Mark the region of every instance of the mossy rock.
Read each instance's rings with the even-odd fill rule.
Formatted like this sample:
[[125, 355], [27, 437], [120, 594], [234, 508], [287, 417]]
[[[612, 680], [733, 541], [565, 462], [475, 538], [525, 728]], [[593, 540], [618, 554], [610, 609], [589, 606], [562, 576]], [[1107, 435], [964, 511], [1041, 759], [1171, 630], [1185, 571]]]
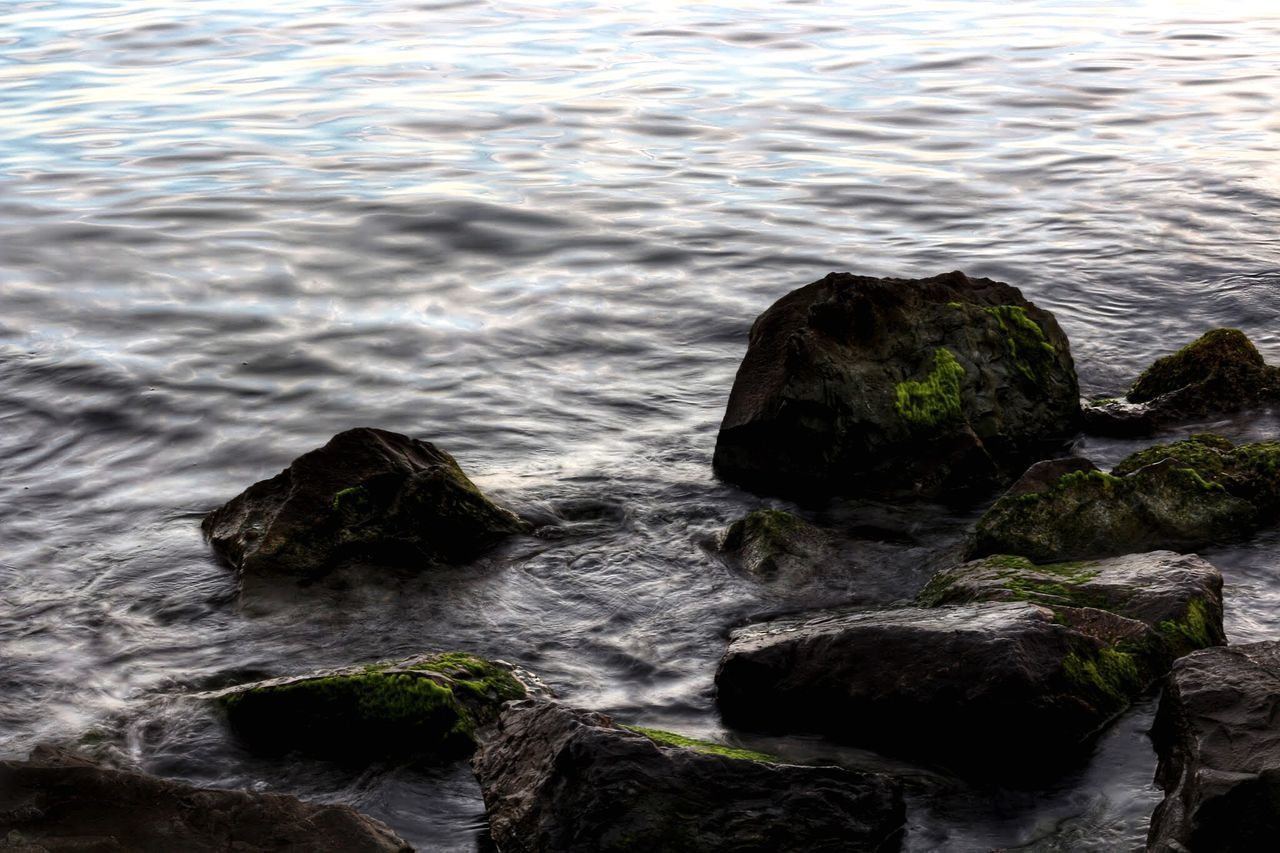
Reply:
[[838, 557], [830, 537], [823, 531], [793, 513], [781, 510], [764, 509], [755, 511], [732, 523], [721, 538], [719, 548], [746, 573], [762, 581], [801, 585], [828, 569]]
[[955, 272], [923, 279], [883, 279], [835, 273], [785, 296], [756, 319], [717, 440], [713, 465], [720, 476], [758, 490], [810, 498], [822, 494], [935, 495], [967, 493], [1007, 481], [1075, 433], [1079, 419], [1078, 385], [1067, 339], [1052, 316], [1007, 284]]
[[471, 753], [478, 729], [495, 721], [502, 702], [526, 697], [528, 690], [508, 665], [457, 652], [415, 657], [396, 662], [346, 668], [305, 676], [281, 678], [234, 687], [211, 695], [224, 709], [233, 730], [255, 749], [275, 753], [293, 750], [344, 760], [411, 759], [443, 763]]
[[1110, 474], [1096, 471], [1068, 473], [1044, 491], [1000, 498], [978, 522], [970, 555], [1013, 554], [1041, 563], [1095, 558], [1162, 549], [1193, 550], [1240, 537], [1275, 517], [1280, 505], [1280, 442], [1267, 442], [1236, 447], [1219, 436], [1196, 436], [1186, 441], [1150, 448], [1127, 457]]
[[1020, 556], [994, 555], [936, 573], [917, 598], [926, 607], [982, 601], [1028, 601], [1060, 611], [1064, 608], [1093, 608], [1142, 622], [1155, 632], [1165, 664], [1196, 649], [1224, 644], [1221, 572], [1199, 556], [1160, 551], [1103, 559], [1038, 565]]
[[203, 519], [203, 531], [216, 552], [243, 573], [292, 576], [310, 580], [351, 559], [419, 567], [468, 561], [506, 537], [530, 529], [528, 524], [486, 498], [464, 473], [454, 458], [430, 443], [378, 429], [356, 428], [339, 434], [321, 448], [300, 456], [277, 476], [256, 484]]

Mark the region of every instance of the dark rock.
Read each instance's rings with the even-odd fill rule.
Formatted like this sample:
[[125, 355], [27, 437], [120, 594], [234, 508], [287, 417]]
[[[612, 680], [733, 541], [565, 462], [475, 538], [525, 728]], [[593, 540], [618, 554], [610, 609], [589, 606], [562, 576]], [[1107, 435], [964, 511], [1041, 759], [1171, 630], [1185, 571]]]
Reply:
[[1096, 465], [1086, 458], [1075, 456], [1041, 461], [1034, 464], [1005, 492], [1005, 496], [1015, 496], [1045, 491], [1052, 487], [1063, 476], [1070, 473], [1097, 471]]
[[1078, 386], [1067, 340], [1052, 315], [1029, 302], [1012, 286], [955, 272], [922, 280], [882, 279], [835, 273], [785, 296], [755, 320], [717, 441], [713, 465], [720, 476], [756, 489], [809, 496], [822, 493], [937, 494], [983, 488], [1007, 480], [1076, 431], [1079, 418]]
[[1166, 550], [1091, 561], [1037, 565], [1021, 557], [1001, 555], [974, 561], [937, 573], [918, 597], [925, 607], [983, 601], [1028, 601], [1052, 608], [1096, 608], [1145, 623], [1158, 633], [1164, 645], [1168, 662], [1195, 649], [1226, 644], [1222, 621], [1222, 576], [1218, 569], [1196, 555], [1180, 555]]
[[1000, 498], [978, 522], [970, 555], [1017, 554], [1041, 563], [1094, 558], [1160, 549], [1194, 550], [1241, 537], [1280, 514], [1280, 442], [1264, 442], [1236, 447], [1219, 436], [1199, 435], [1183, 441], [1141, 450], [1122, 461], [1110, 474], [1095, 472], [1066, 474], [1046, 491]]
[[487, 807], [492, 838], [504, 853], [592, 853], [610, 851], [713, 853], [720, 851], [897, 851], [905, 819], [900, 788], [888, 777], [831, 767], [805, 767], [770, 763], [767, 756], [697, 742], [664, 733], [622, 728], [602, 714], [571, 709], [554, 702], [530, 700], [506, 705], [495, 733], [483, 743], [472, 760]]
[[1159, 359], [1139, 377], [1127, 394], [1127, 401], [1145, 405], [1153, 417], [1161, 422], [1236, 411], [1280, 399], [1280, 368], [1267, 366], [1253, 343], [1240, 330], [1221, 328], [1209, 332], [1176, 353]]
[[285, 795], [199, 788], [142, 774], [100, 767], [81, 757], [52, 748], [39, 748], [24, 762], [0, 761], [0, 847], [40, 853], [223, 853], [227, 851], [307, 851], [317, 853], [356, 853], [360, 851], [412, 851], [409, 846], [384, 825], [345, 806], [310, 804]]
[[730, 524], [720, 544], [721, 549], [748, 574], [766, 582], [780, 582], [788, 586], [804, 584], [840, 558], [830, 538], [825, 532], [792, 513], [779, 510], [758, 510]]
[[526, 685], [511, 666], [457, 652], [413, 657], [399, 662], [345, 668], [304, 676], [280, 678], [239, 686], [204, 695], [221, 703], [234, 730], [257, 750], [276, 753], [298, 750], [320, 756], [359, 762], [390, 758], [442, 763], [467, 755], [474, 749], [477, 730], [495, 721], [502, 702], [527, 696]]
[[1088, 741], [1162, 673], [1159, 637], [1144, 623], [1092, 608], [1043, 607], [1027, 602], [982, 602], [956, 606], [878, 610], [835, 610], [754, 624], [734, 632], [716, 675], [717, 700], [727, 724], [768, 731], [810, 731], [889, 754], [949, 765], [962, 774], [1020, 781], [1046, 776], [1084, 757]]
[[1167, 678], [1152, 733], [1159, 758], [1156, 780], [1167, 796], [1156, 809], [1151, 822], [1147, 849], [1156, 853], [1245, 853], [1273, 849], [1280, 834], [1280, 715], [1280, 643], [1271, 641], [1197, 651], [1177, 661]]
[[255, 484], [204, 519], [203, 531], [217, 553], [244, 573], [281, 573], [309, 579], [350, 558], [366, 558], [388, 563], [413, 565], [467, 561], [505, 537], [528, 528], [513, 514], [492, 504], [469, 480], [452, 457], [429, 443], [378, 429], [356, 428], [336, 435], [325, 447], [302, 455], [276, 477]]

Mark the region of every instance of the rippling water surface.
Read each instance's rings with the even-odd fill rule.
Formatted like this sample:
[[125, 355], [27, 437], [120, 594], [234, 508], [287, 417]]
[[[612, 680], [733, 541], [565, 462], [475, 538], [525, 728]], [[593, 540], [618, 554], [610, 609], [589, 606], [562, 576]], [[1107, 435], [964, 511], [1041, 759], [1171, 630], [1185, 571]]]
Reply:
[[[356, 804], [426, 849], [475, 851], [485, 822], [478, 790], [464, 766], [431, 773], [387, 766], [356, 775], [318, 762], [284, 766], [250, 757], [185, 692], [234, 680], [445, 647], [466, 647], [529, 665], [571, 702], [696, 735], [724, 736], [711, 701], [712, 674], [729, 625], [792, 603], [735, 575], [706, 549], [717, 530], [762, 500], [713, 479], [709, 467], [715, 433], [751, 320], [781, 294], [833, 270], [916, 276], [956, 269], [1006, 280], [1055, 313], [1070, 336], [1086, 392], [1119, 392], [1145, 363], [1217, 324], [1243, 327], [1272, 361], [1280, 361], [1280, 121], [1277, 106], [1280, 17], [1269, 3], [602, 3], [18, 0], [0, 10], [0, 682], [0, 755], [20, 756], [41, 739], [95, 743], [154, 772], [222, 785], [248, 785]], [[348, 425], [377, 425], [439, 442], [505, 504], [557, 526], [557, 537], [520, 542], [470, 570], [276, 595], [237, 595], [233, 574], [213, 560], [198, 534], [199, 516]], [[1034, 793], [975, 791], [933, 779], [912, 802], [909, 849], [1122, 849], [1139, 846], [1154, 802], [1148, 703], [1117, 724], [1081, 774]], [[823, 508], [819, 520], [892, 529], [891, 541], [862, 544], [864, 568], [829, 597], [883, 603], [912, 595], [973, 519], [950, 511], [850, 505]], [[1280, 636], [1279, 536], [1209, 554], [1227, 573], [1232, 640]], [[1266, 413], [1210, 426], [1234, 437], [1276, 436], [1278, 423]], [[857, 758], [798, 738], [769, 746], [799, 759]], [[1112, 461], [1131, 447], [1093, 440], [1083, 450]]]

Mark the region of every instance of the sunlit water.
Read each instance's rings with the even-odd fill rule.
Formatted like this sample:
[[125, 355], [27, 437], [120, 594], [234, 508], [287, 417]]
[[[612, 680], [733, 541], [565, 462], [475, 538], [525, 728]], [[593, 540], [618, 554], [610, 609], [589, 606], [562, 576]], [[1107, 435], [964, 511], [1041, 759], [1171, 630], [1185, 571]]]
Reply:
[[[473, 851], [482, 841], [483, 805], [465, 764], [434, 772], [387, 766], [358, 773], [317, 762], [274, 762], [248, 756], [204, 707], [180, 697], [209, 685], [440, 648], [468, 648], [528, 665], [570, 702], [695, 735], [724, 736], [712, 703], [712, 674], [729, 626], [797, 603], [737, 576], [706, 548], [728, 521], [765, 500], [714, 480], [709, 464], [716, 431], [751, 320], [781, 294], [834, 270], [916, 276], [958, 269], [1009, 281], [1056, 314], [1070, 336], [1086, 392], [1119, 392], [1145, 363], [1215, 325], [1240, 326], [1280, 362], [1280, 128], [1276, 100], [1280, 18], [1270, 3], [685, 3], [159, 2], [6, 2], [0, 17], [0, 755], [18, 756], [43, 739], [94, 745], [154, 772], [220, 785], [247, 785], [356, 804], [426, 849]], [[484, 489], [555, 530], [457, 572], [245, 597], [200, 540], [199, 516], [347, 426], [371, 424], [432, 440], [456, 455]], [[910, 849], [1124, 849], [1140, 846], [1154, 802], [1149, 701], [1112, 728], [1090, 765], [1047, 791], [994, 793], [920, 776], [911, 799]], [[911, 597], [976, 516], [938, 509], [838, 505], [816, 512], [834, 527], [886, 529], [826, 597], [880, 603]], [[1208, 554], [1227, 573], [1229, 630], [1234, 642], [1280, 636], [1279, 536]], [[767, 745], [796, 759], [856, 761], [866, 757], [799, 737]], [[1275, 436], [1277, 422], [1266, 413], [1211, 426], [1234, 437]], [[1135, 445], [1089, 440], [1081, 449], [1112, 462]]]

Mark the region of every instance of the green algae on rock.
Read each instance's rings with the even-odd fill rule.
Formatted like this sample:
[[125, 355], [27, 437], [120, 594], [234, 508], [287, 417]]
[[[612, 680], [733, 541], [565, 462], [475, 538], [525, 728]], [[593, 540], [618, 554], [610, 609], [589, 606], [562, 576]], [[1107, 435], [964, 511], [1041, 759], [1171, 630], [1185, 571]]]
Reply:
[[203, 530], [214, 550], [242, 573], [280, 574], [309, 580], [350, 559], [366, 559], [383, 563], [418, 565], [465, 562], [509, 535], [529, 529], [527, 524], [487, 499], [466, 476], [451, 456], [426, 442], [382, 430], [361, 427], [338, 434], [323, 447], [299, 457], [277, 476], [255, 484], [204, 519]]
[[978, 522], [970, 555], [1014, 554], [1042, 563], [1102, 557], [1166, 548], [1190, 550], [1238, 538], [1275, 517], [1280, 510], [1280, 442], [1235, 446], [1222, 437], [1202, 435], [1181, 442], [1144, 449], [1125, 459], [1109, 474], [1097, 471], [1067, 473], [1043, 491], [1000, 498]]
[[1111, 399], [1088, 402], [1083, 407], [1086, 428], [1093, 432], [1117, 434], [1148, 434], [1159, 424], [1232, 412], [1280, 400], [1280, 368], [1267, 365], [1254, 345], [1242, 331], [1229, 328], [1218, 328], [1210, 331], [1178, 351], [1159, 359], [1140, 375], [1123, 399]]
[[1158, 551], [1101, 559], [1039, 565], [1019, 556], [994, 555], [936, 573], [916, 599], [926, 607], [982, 601], [1027, 601], [1051, 608], [1093, 608], [1142, 622], [1154, 632], [1149, 640], [1161, 647], [1155, 650], [1167, 663], [1191, 650], [1226, 643], [1222, 620], [1222, 577], [1218, 569], [1198, 556]]
[[882, 279], [835, 273], [783, 297], [755, 321], [717, 440], [714, 463], [718, 475], [754, 489], [809, 498], [820, 494], [939, 495], [985, 489], [1007, 480], [1075, 432], [1079, 418], [1078, 385], [1067, 340], [1052, 315], [1029, 302], [1013, 286], [956, 272], [925, 279]]
[[758, 761], [770, 763], [780, 763], [782, 759], [764, 753], [691, 738], [662, 730], [644, 727], [625, 725], [621, 728], [646, 736], [660, 745], [692, 750], [701, 753], [721, 756], [738, 760]]
[[775, 763], [755, 753], [721, 748], [668, 733], [621, 726], [605, 715], [545, 701], [529, 700], [506, 704], [494, 730], [481, 744], [472, 761], [484, 797], [491, 836], [501, 851], [562, 853], [729, 853], [733, 851], [813, 851], [817, 853], [889, 853], [899, 848], [906, 816], [900, 784], [889, 776], [846, 769]]
[[828, 568], [828, 564], [837, 558], [830, 538], [825, 532], [796, 515], [783, 510], [764, 509], [754, 511], [732, 523], [725, 532], [719, 544], [719, 550], [726, 554], [748, 574], [762, 581], [801, 584]]
[[448, 761], [468, 754], [474, 747], [476, 730], [495, 721], [501, 703], [527, 696], [527, 688], [508, 665], [454, 652], [302, 676], [281, 678], [234, 687], [211, 695], [224, 708], [232, 728], [254, 748], [274, 752], [297, 750], [322, 756], [361, 761], [383, 758], [410, 758], [429, 761]]

